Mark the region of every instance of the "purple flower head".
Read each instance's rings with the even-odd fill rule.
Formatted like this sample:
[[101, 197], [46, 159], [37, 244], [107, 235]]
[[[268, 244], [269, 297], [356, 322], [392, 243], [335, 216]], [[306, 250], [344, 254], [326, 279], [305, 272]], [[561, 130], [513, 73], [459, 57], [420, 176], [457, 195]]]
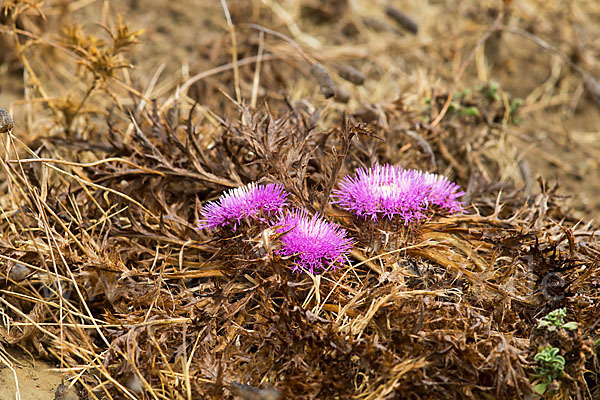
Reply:
[[427, 202], [451, 213], [463, 211], [463, 203], [457, 200], [466, 193], [461, 191], [459, 185], [450, 181], [444, 176], [426, 172], [419, 172], [421, 175], [424, 182], [429, 188], [429, 192], [427, 196]]
[[443, 176], [417, 170], [409, 170], [389, 165], [376, 165], [370, 169], [359, 168], [355, 176], [347, 176], [342, 179], [338, 189], [334, 190], [332, 196], [336, 199], [333, 203], [359, 217], [367, 219], [378, 220], [382, 217], [392, 218], [397, 215], [407, 224], [413, 221], [419, 221], [426, 216], [425, 212], [432, 206], [436, 206], [447, 211], [454, 212], [462, 210], [462, 204], [456, 199], [465, 193], [459, 191], [459, 186], [449, 181]]
[[286, 204], [287, 193], [284, 190], [282, 185], [278, 184], [256, 185], [254, 182], [253, 183], [230, 190], [224, 194], [216, 201], [207, 203], [203, 208], [199, 229], [211, 229], [228, 225], [232, 223], [234, 231], [243, 219], [253, 219], [265, 222], [264, 216], [281, 211]]
[[346, 231], [338, 225], [327, 221], [318, 215], [308, 216], [307, 211], [304, 209], [300, 210], [288, 211], [279, 215], [279, 219], [274, 224], [278, 233], [285, 233], [281, 238], [281, 246], [276, 253], [283, 256], [296, 256], [296, 264], [293, 268], [294, 271], [308, 271], [312, 274], [319, 270], [326, 270], [337, 268], [336, 262], [344, 263], [343, 256], [349, 252], [353, 245], [352, 241], [346, 238]]

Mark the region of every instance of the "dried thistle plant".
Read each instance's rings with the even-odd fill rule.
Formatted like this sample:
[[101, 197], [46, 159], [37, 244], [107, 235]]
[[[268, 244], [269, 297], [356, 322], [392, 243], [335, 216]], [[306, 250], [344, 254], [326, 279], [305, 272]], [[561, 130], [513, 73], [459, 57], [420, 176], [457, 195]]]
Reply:
[[[33, 32], [27, 32], [24, 36], [17, 22], [22, 16], [33, 11], [44, 17], [42, 10], [44, 1], [13, 1], [4, 4], [3, 10], [9, 19], [17, 53], [27, 73], [28, 81], [25, 85], [31, 85], [54, 114], [57, 125], [61, 126], [67, 136], [71, 136], [75, 130], [74, 124], [79, 116], [87, 114], [103, 114], [97, 106], [87, 106], [94, 92], [101, 90], [107, 93], [110, 97], [121, 108], [116, 89], [140, 94], [136, 90], [126, 85], [117, 75], [117, 71], [133, 67], [124, 54], [138, 43], [137, 38], [143, 31], [131, 31], [120, 15], [117, 15], [114, 30], [103, 24], [97, 24], [109, 38], [105, 40], [93, 34], [86, 34], [78, 23], [65, 26], [61, 40], [54, 42], [44, 38]], [[71, 55], [74, 65], [66, 67], [65, 71], [69, 71], [76, 66], [83, 68], [83, 73], [72, 74], [68, 73], [63, 77], [64, 81], [56, 84], [57, 77], [64, 72], [51, 71], [47, 64], [51, 59], [45, 61], [42, 50], [46, 48], [54, 50], [56, 48]]]
[[144, 32], [141, 30], [131, 32], [126, 24], [124, 24], [120, 15], [117, 15], [116, 24], [114, 31], [102, 24], [98, 24], [109, 36], [109, 40], [106, 41], [92, 34], [85, 35], [82, 27], [77, 23], [68, 26], [63, 29], [64, 43], [78, 58], [76, 62], [87, 70], [92, 76], [94, 81], [101, 83], [114, 76], [116, 71], [126, 68], [132, 68], [131, 64], [127, 59], [123, 57], [123, 53], [129, 51], [131, 47], [138, 43], [137, 38]]

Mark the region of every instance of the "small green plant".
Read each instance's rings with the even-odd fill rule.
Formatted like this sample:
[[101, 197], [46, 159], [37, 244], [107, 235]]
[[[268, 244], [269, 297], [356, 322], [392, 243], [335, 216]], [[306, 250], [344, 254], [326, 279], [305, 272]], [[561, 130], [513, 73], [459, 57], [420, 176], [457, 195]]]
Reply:
[[515, 115], [518, 108], [523, 105], [523, 100], [519, 98], [514, 98], [516, 99], [511, 99], [509, 107], [510, 122], [515, 125], [519, 125], [522, 121], [520, 118]]
[[469, 88], [465, 88], [464, 90], [460, 91], [456, 91], [453, 97], [454, 100], [459, 100], [463, 98], [470, 98], [472, 95], [472, 90]]
[[577, 329], [577, 322], [571, 322], [565, 323], [564, 318], [567, 312], [565, 308], [561, 308], [553, 311], [541, 319], [536, 329], [541, 329], [545, 328], [550, 332], [554, 331], [558, 328], [561, 328], [569, 330], [573, 330]]
[[523, 105], [523, 99], [519, 98], [514, 98], [516, 99], [511, 99], [509, 107], [510, 111], [510, 114], [514, 114], [519, 107]]
[[483, 90], [484, 95], [490, 99], [497, 101], [498, 101], [502, 100], [498, 92], [500, 88], [500, 86], [498, 82], [494, 81], [490, 81], [489, 83], [482, 88]]
[[547, 389], [549, 384], [554, 380], [562, 376], [565, 365], [565, 358], [559, 354], [560, 349], [555, 347], [548, 346], [541, 348], [533, 359], [538, 362], [539, 366], [537, 367], [535, 377], [541, 378], [542, 381], [534, 386], [535, 391], [540, 394], [544, 394]]
[[478, 108], [475, 106], [468, 106], [470, 107], [465, 107], [460, 110], [460, 115], [463, 116], [469, 116], [478, 117], [480, 114]]

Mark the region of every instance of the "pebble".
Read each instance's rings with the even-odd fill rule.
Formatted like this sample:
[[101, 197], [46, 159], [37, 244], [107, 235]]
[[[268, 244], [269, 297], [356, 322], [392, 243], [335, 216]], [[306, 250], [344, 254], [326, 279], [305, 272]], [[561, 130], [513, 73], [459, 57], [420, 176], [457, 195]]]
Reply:
[[14, 122], [11, 116], [8, 111], [2, 108], [0, 108], [0, 133], [5, 133], [11, 131], [14, 125]]

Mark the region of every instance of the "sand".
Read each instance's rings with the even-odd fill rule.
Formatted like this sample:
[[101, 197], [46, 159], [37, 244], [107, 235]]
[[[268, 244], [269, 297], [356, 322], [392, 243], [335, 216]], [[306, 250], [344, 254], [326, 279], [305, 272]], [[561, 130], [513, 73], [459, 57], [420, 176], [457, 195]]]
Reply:
[[[13, 353], [19, 364], [13, 363], [13, 367], [18, 379], [18, 389], [21, 400], [39, 400], [54, 399], [54, 394], [57, 388], [61, 383], [61, 373], [51, 370], [54, 366], [43, 361], [37, 360], [34, 361], [23, 354]], [[5, 365], [0, 368], [0, 400], [11, 400], [18, 399], [14, 373]]]

